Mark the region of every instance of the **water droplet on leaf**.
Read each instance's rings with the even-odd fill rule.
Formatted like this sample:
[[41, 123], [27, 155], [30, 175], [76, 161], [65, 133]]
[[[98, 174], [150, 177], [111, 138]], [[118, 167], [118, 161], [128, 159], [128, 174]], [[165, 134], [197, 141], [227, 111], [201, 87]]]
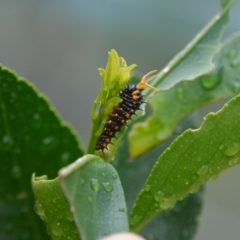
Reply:
[[230, 166], [232, 166], [238, 163], [239, 159], [239, 157], [236, 157], [234, 158], [228, 162]]
[[92, 188], [95, 192], [99, 191], [100, 187], [100, 183], [99, 183], [98, 179], [92, 178], [91, 182], [91, 186]]
[[217, 86], [220, 82], [220, 79], [222, 79], [218, 76], [206, 75], [202, 77], [201, 77], [200, 81], [202, 85], [205, 89], [212, 89]]
[[161, 201], [164, 196], [164, 192], [160, 191], [159, 191], [154, 195], [154, 199], [159, 202], [160, 201]]
[[152, 186], [148, 184], [144, 186], [144, 191], [146, 191], [146, 192], [150, 191], [151, 187]]
[[0, 145], [0, 149], [1, 149], [1, 145], [2, 145], [2, 147], [5, 151], [6, 150], [12, 149], [11, 148], [13, 144], [13, 140], [11, 136], [9, 135], [4, 135], [2, 139], [2, 144]]
[[51, 228], [53, 235], [60, 237], [63, 233], [63, 229], [60, 223], [58, 222], [59, 223], [55, 223], [51, 225]]
[[43, 221], [45, 218], [45, 214], [44, 209], [42, 205], [39, 201], [36, 201], [35, 206], [34, 204], [34, 209], [37, 214], [38, 214]]
[[102, 184], [105, 191], [110, 192], [113, 190], [113, 186], [108, 182], [106, 182]]
[[51, 143], [54, 139], [54, 137], [50, 136], [45, 138], [44, 138], [42, 142], [43, 142], [43, 144], [47, 145]]
[[239, 151], [240, 150], [240, 146], [239, 143], [233, 143], [233, 144], [228, 146], [224, 151], [224, 155], [228, 156], [232, 156], [236, 155]]
[[115, 173], [112, 173], [112, 177], [113, 179], [117, 179], [118, 177], [119, 176]]
[[69, 152], [63, 152], [61, 156], [61, 158], [63, 162], [67, 162], [69, 160], [70, 154]]
[[68, 213], [67, 211], [66, 217], [69, 221], [73, 221], [74, 219], [73, 214], [69, 211]]
[[131, 226], [133, 226], [137, 225], [142, 218], [142, 216], [136, 215], [135, 214], [132, 218], [131, 217], [129, 222]]
[[168, 210], [172, 209], [175, 205], [177, 200], [175, 197], [169, 197], [171, 198], [164, 199], [160, 204], [160, 208], [163, 210]]
[[121, 212], [125, 212], [125, 209], [123, 208], [119, 208], [120, 213]]
[[218, 178], [218, 174], [214, 174], [210, 176], [210, 180], [216, 180]]
[[197, 172], [197, 174], [201, 176], [202, 175], [203, 175], [207, 173], [209, 169], [207, 165], [203, 165]]

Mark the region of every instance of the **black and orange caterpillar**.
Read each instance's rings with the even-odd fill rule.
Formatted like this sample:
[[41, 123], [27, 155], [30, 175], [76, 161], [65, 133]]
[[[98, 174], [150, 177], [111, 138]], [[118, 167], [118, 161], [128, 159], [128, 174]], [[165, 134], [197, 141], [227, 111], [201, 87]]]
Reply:
[[111, 143], [111, 139], [115, 137], [115, 134], [119, 131], [122, 126], [126, 124], [126, 123], [136, 111], [140, 109], [140, 105], [145, 102], [143, 100], [142, 90], [145, 88], [149, 88], [153, 90], [158, 91], [159, 90], [151, 86], [146, 83], [147, 77], [156, 72], [156, 70], [150, 72], [143, 76], [143, 77], [139, 83], [135, 85], [128, 85], [118, 94], [122, 100], [117, 106], [113, 107], [112, 112], [108, 115], [106, 123], [103, 129], [103, 131], [99, 137], [96, 145], [95, 150], [102, 150], [107, 149], [107, 144]]

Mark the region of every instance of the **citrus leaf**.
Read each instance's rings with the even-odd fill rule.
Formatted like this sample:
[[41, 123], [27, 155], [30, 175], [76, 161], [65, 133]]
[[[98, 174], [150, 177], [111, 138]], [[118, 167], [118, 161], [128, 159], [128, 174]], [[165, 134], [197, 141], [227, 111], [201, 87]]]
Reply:
[[[189, 240], [195, 235], [199, 216], [202, 206], [202, 191], [196, 194], [192, 194], [182, 201], [177, 203], [174, 209], [169, 211], [160, 213], [145, 226], [140, 233], [142, 235], [148, 239], [160, 240], [167, 239], [180, 239], [184, 236], [186, 237], [182, 239]], [[180, 132], [174, 134], [169, 140], [138, 157], [133, 161], [129, 161], [128, 146], [126, 135], [121, 143], [121, 144], [115, 159], [112, 163], [116, 168], [120, 177], [124, 190], [128, 209], [131, 209], [136, 198], [152, 168], [157, 158], [172, 141], [174, 137], [178, 136]], [[180, 122], [179, 128], [183, 130], [190, 127], [196, 128], [198, 124], [196, 122], [197, 114], [192, 114]]]
[[220, 11], [198, 35], [177, 55], [173, 59], [158, 75], [154, 76], [153, 85], [157, 87], [161, 90], [166, 90], [170, 88], [176, 84], [184, 80], [193, 80], [198, 77], [209, 72], [213, 68], [212, 60], [215, 55], [219, 50], [220, 40], [222, 34], [229, 20], [229, 11], [232, 6], [237, 0], [231, 0], [227, 3], [222, 5], [222, 7]]
[[48, 180], [46, 175], [41, 177], [35, 177], [35, 173], [32, 178], [32, 188], [34, 193], [35, 199], [35, 211], [45, 223], [48, 233], [51, 237], [51, 239], [56, 240], [67, 240], [65, 239], [79, 240], [79, 236], [78, 231], [75, 225], [73, 216], [70, 210], [70, 207], [61, 189], [60, 185], [59, 178], [57, 178], [52, 180]]
[[63, 169], [59, 172], [60, 180], [63, 191], [67, 198], [74, 216], [75, 222], [80, 234], [82, 240], [94, 240], [109, 234], [119, 232], [128, 231], [128, 225], [127, 210], [123, 190], [117, 173], [113, 166], [94, 155], [86, 155], [79, 159], [74, 163]]
[[32, 173], [35, 172], [39, 175], [46, 174], [51, 177], [55, 177], [59, 169], [83, 155], [83, 151], [77, 139], [76, 135], [68, 125], [60, 120], [60, 117], [50, 105], [46, 97], [39, 93], [34, 86], [25, 80], [19, 77], [10, 70], [0, 66], [0, 161], [1, 165], [0, 172], [0, 227], [0, 238], [8, 240], [13, 239], [50, 239], [46, 232], [44, 224], [39, 218], [33, 210], [34, 202], [30, 181]]
[[143, 122], [135, 124], [132, 130], [129, 134], [130, 152], [132, 159], [150, 149], [152, 147], [163, 141], [170, 136], [175, 126], [184, 116], [198, 107], [213, 101], [233, 96], [240, 92], [240, 34], [238, 33], [225, 41], [222, 46], [219, 54], [215, 57], [214, 62], [215, 67], [212, 72], [199, 78], [194, 81], [185, 81], [178, 84], [169, 90], [155, 95], [149, 102], [152, 108], [152, 114]]
[[187, 130], [170, 145], [158, 159], [136, 200], [130, 216], [131, 230], [138, 231], [148, 221], [155, 216], [158, 211], [173, 209], [177, 201], [182, 199], [189, 193], [197, 192], [201, 184], [211, 179], [215, 179], [219, 173], [239, 163], [240, 161], [240, 130], [239, 126], [240, 120], [240, 95], [228, 102], [219, 112], [208, 114], [202, 126], [197, 130]]

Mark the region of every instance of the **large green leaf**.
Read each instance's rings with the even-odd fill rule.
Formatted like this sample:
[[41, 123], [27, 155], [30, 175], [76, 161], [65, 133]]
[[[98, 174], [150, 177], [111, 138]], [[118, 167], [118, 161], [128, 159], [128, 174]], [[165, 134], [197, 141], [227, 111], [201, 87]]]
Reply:
[[[184, 235], [186, 240], [192, 239], [196, 231], [198, 218], [202, 207], [202, 192], [196, 194], [192, 194], [185, 199], [185, 200], [178, 203], [175, 208], [167, 212], [162, 212], [149, 222], [140, 233], [148, 239], [156, 240], [179, 239]], [[128, 209], [131, 209], [136, 198], [152, 168], [157, 158], [171, 142], [180, 132], [173, 134], [172, 138], [142, 155], [138, 157], [133, 161], [129, 161], [129, 155], [127, 150], [128, 146], [126, 135], [121, 143], [119, 150], [113, 164], [116, 168], [119, 174], [124, 190]], [[179, 128], [183, 130], [190, 127], [195, 127], [197, 126], [196, 122], [197, 114], [191, 114], [180, 123]]]
[[127, 210], [122, 186], [117, 173], [113, 166], [94, 155], [86, 155], [79, 159], [74, 163], [63, 169], [59, 173], [61, 185], [70, 205], [74, 218], [82, 240], [95, 240], [109, 234], [119, 232], [128, 231], [128, 225]]
[[159, 211], [172, 209], [175, 205], [177, 201], [183, 199], [186, 194], [197, 192], [200, 185], [209, 180], [217, 177], [220, 172], [237, 164], [240, 162], [240, 95], [227, 103], [219, 112], [208, 114], [202, 126], [197, 130], [187, 130], [170, 145], [159, 158], [153, 168], [149, 176], [135, 202], [130, 218], [131, 229], [134, 231], [140, 230], [143, 225], [156, 215]]
[[67, 165], [79, 157], [83, 155], [83, 151], [79, 144], [76, 135], [68, 125], [60, 120], [59, 116], [49, 104], [48, 100], [41, 94], [37, 92], [34, 86], [23, 79], [16, 76], [13, 72], [6, 68], [0, 66], [0, 161], [1, 165], [0, 172], [0, 238], [8, 240], [15, 239], [49, 239], [43, 223], [36, 214], [33, 209], [34, 203], [30, 180], [33, 172], [35, 172], [39, 175], [46, 174], [51, 177], [55, 177], [59, 169]]
[[237, 0], [229, 0], [228, 3], [222, 4], [222, 7], [220, 11], [198, 35], [177, 55], [173, 59], [159, 74], [155, 76], [153, 81], [153, 85], [158, 87], [161, 90], [165, 90], [170, 88], [174, 85], [184, 80], [193, 80], [198, 77], [211, 71], [213, 66], [212, 62], [214, 55], [218, 52], [220, 44], [220, 39], [223, 32], [229, 20], [229, 11], [232, 6]]
[[130, 151], [131, 157], [133, 158], [143, 153], [163, 141], [170, 136], [177, 123], [187, 114], [196, 108], [213, 101], [233, 96], [240, 92], [240, 33], [231, 37], [223, 43], [220, 53], [216, 57], [214, 61], [215, 67], [212, 72], [199, 78], [194, 81], [185, 81], [178, 84], [168, 91], [157, 94], [149, 101], [152, 108], [152, 114], [143, 122], [135, 124], [129, 135]]
[[32, 181], [32, 186], [35, 198], [35, 210], [39, 217], [44, 221], [47, 228], [47, 231], [53, 240], [65, 240], [70, 239], [75, 240], [79, 240], [79, 236], [78, 231], [75, 225], [73, 216], [70, 210], [70, 207], [61, 189], [60, 185], [59, 178], [52, 180], [48, 180], [46, 174], [41, 177], [36, 177], [33, 174]]

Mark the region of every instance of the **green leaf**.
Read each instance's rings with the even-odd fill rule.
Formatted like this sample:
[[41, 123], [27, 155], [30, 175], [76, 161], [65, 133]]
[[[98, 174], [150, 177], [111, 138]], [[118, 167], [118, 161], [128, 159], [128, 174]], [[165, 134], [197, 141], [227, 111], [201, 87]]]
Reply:
[[47, 176], [37, 177], [33, 174], [32, 181], [32, 186], [35, 198], [35, 211], [45, 223], [48, 233], [51, 237], [51, 239], [62, 240], [70, 239], [77, 240], [79, 239], [78, 231], [75, 225], [73, 216], [70, 210], [70, 207], [61, 189], [60, 185], [59, 178], [52, 180], [47, 180]]
[[198, 35], [177, 55], [173, 59], [159, 74], [155, 76], [152, 85], [156, 86], [161, 90], [166, 90], [170, 88], [176, 84], [184, 80], [193, 80], [198, 77], [211, 71], [212, 67], [213, 67], [212, 60], [215, 54], [219, 51], [220, 39], [223, 32], [229, 20], [229, 10], [236, 1], [237, 0], [229, 0], [227, 4], [223, 4], [222, 8], [220, 11]]
[[79, 159], [74, 163], [63, 169], [59, 173], [61, 185], [70, 205], [78, 229], [82, 240], [94, 240], [109, 234], [119, 232], [128, 231], [128, 227], [127, 210], [123, 190], [116, 170], [108, 163], [107, 163], [95, 155], [86, 155]]
[[[133, 222], [130, 229], [137, 231], [159, 211], [172, 209], [175, 205], [176, 201], [183, 199], [186, 194], [197, 192], [201, 184], [211, 179], [215, 179], [220, 172], [237, 164], [240, 162], [240, 130], [239, 126], [240, 112], [240, 95], [227, 103], [219, 112], [208, 114], [200, 129], [196, 130], [187, 130], [170, 145], [158, 159], [136, 200], [130, 218], [130, 223]], [[150, 191], [143, 190], [149, 185]]]
[[177, 123], [187, 114], [198, 107], [213, 101], [233, 96], [240, 92], [240, 34], [236, 34], [225, 41], [222, 46], [219, 54], [215, 57], [214, 62], [215, 67], [212, 72], [199, 78], [194, 81], [184, 81], [176, 85], [168, 91], [157, 94], [149, 101], [152, 108], [152, 114], [143, 122], [135, 124], [129, 135], [130, 151], [131, 158], [134, 158], [143, 153], [163, 141], [170, 136]]
[[46, 174], [51, 177], [55, 177], [59, 169], [67, 165], [79, 157], [83, 155], [83, 151], [79, 144], [76, 135], [68, 125], [60, 120], [59, 116], [51, 106], [46, 98], [36, 90], [34, 86], [23, 79], [16, 76], [13, 72], [6, 68], [0, 66], [0, 161], [1, 165], [0, 172], [0, 209], [2, 209], [0, 213], [0, 233], [1, 239], [49, 239], [43, 223], [33, 210], [34, 202], [30, 181], [32, 173], [35, 172], [39, 175]]
[[159, 214], [142, 229], [140, 233], [142, 235], [148, 239], [161, 240], [178, 239], [189, 240], [194, 239], [196, 232], [198, 223], [199, 215], [200, 215], [203, 203], [203, 192], [202, 187], [199, 192], [195, 194], [190, 194], [182, 201], [178, 202], [172, 210], [168, 211], [164, 211]]
[[[195, 195], [192, 194], [182, 201], [177, 204], [175, 208], [169, 211], [160, 213], [146, 225], [140, 233], [148, 239], [160, 240], [167, 239], [181, 239], [181, 237], [187, 235], [184, 239], [191, 239], [195, 234], [197, 226], [197, 222], [202, 206], [202, 192]], [[129, 209], [131, 209], [136, 198], [152, 168], [157, 158], [172, 141], [174, 137], [178, 136], [180, 132], [174, 134], [169, 140], [145, 153], [132, 161], [129, 161], [128, 146], [126, 135], [120, 145], [116, 158], [112, 163], [116, 168], [120, 177], [126, 197], [126, 201]], [[180, 123], [179, 127], [183, 130], [190, 127], [196, 128], [196, 124], [197, 114], [191, 114]]]

